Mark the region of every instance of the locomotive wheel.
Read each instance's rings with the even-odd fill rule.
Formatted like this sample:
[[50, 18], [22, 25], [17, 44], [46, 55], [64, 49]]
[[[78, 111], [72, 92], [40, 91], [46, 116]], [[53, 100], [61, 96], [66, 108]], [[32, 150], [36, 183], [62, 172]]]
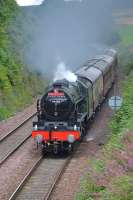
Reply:
[[80, 142], [82, 142], [86, 132], [85, 129], [86, 128], [82, 125], [81, 124], [80, 131], [81, 133]]
[[101, 109], [101, 104], [99, 104], [97, 109], [98, 111], [98, 113]]
[[44, 156], [48, 155], [49, 151], [44, 147], [43, 147], [41, 152], [43, 156]]
[[68, 149], [64, 149], [63, 152], [63, 153], [67, 155], [71, 154], [74, 150], [74, 144], [71, 144], [71, 147], [68, 147]]
[[95, 117], [95, 113], [93, 113], [91, 117], [92, 122], [93, 121]]
[[53, 154], [56, 155], [59, 153], [59, 149], [58, 145], [55, 145], [52, 150]]
[[88, 119], [86, 115], [86, 118], [85, 118], [83, 126], [85, 130], [88, 128], [89, 119]]

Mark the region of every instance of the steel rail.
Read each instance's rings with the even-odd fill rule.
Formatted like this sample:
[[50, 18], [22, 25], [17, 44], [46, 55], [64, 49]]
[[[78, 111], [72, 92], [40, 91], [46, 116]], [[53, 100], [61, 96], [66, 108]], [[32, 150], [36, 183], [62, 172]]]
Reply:
[[[2, 165], [9, 157], [10, 156], [21, 146], [27, 141], [25, 140], [27, 140], [31, 137], [31, 133], [27, 135], [22, 139], [22, 140], [17, 143], [19, 144], [15, 144], [17, 145], [10, 150], [12, 151], [10, 151], [6, 154], [5, 152], [5, 155], [3, 156], [4, 157], [0, 159], [0, 165]], [[4, 143], [7, 138], [8, 140], [8, 136], [9, 137], [16, 133], [16, 131], [17, 131], [21, 128], [28, 122], [30, 121], [28, 120], [31, 120], [36, 114], [35, 112], [33, 115], [28, 118], [21, 124], [12, 131], [7, 135], [4, 137], [3, 138], [0, 142], [0, 146], [1, 145], [3, 141]]]
[[58, 171], [54, 180], [51, 186], [51, 187], [48, 192], [43, 198], [45, 200], [50, 200], [51, 196], [53, 192], [56, 187], [56, 186], [59, 182], [66, 168], [70, 162], [72, 158], [72, 156], [68, 156], [70, 157], [68, 158], [67, 159], [64, 164], [63, 164], [61, 169], [58, 170], [60, 171]]
[[17, 196], [20, 191], [23, 187], [27, 181], [32, 175], [32, 174], [37, 168], [41, 162], [43, 157], [44, 156], [40, 156], [36, 163], [34, 165], [29, 171], [18, 186], [9, 199], [9, 200], [13, 200], [16, 199]]
[[29, 139], [31, 137], [31, 133], [30, 135], [24, 138], [25, 139], [21, 141], [23, 142], [21, 142], [17, 145], [16, 146], [13, 150], [8, 153], [4, 158], [0, 160], [0, 165], [2, 165], [9, 157], [10, 156], [21, 146], [25, 143], [25, 141]]
[[20, 128], [33, 117], [38, 113], [36, 111], [35, 113], [31, 115], [31, 116], [27, 118], [20, 124], [14, 129], [8, 132], [7, 134], [0, 138], [0, 143], [4, 140], [15, 132]]
[[[23, 179], [19, 185], [13, 193], [9, 199], [9, 200], [13, 200], [17, 199], [17, 197], [25, 185], [30, 178], [37, 169], [41, 163], [43, 159], [43, 156], [41, 156], [30, 170]], [[73, 156], [69, 156], [66, 160], [62, 165], [60, 169], [58, 171], [55, 177], [53, 182], [51, 184], [48, 190], [48, 192], [40, 199], [49, 200], [51, 196], [53, 191], [60, 180], [60, 179], [64, 172], [72, 157]]]

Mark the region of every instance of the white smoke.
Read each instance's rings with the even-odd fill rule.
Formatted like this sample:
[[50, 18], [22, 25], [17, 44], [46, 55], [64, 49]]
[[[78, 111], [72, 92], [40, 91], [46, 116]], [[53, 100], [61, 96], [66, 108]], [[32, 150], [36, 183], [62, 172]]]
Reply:
[[[17, 4], [20, 6], [31, 6], [36, 5], [40, 5], [46, 0], [16, 0]], [[67, 2], [72, 1], [77, 1], [82, 2], [82, 0], [63, 0]]]
[[60, 62], [57, 66], [57, 69], [55, 73], [54, 81], [58, 80], [65, 79], [71, 82], [76, 82], [77, 78], [77, 77], [74, 73], [69, 70], [66, 69], [66, 66], [64, 62]]
[[69, 2], [74, 1], [82, 2], [84, 0], [64, 0], [65, 2]]
[[41, 5], [42, 4], [44, 0], [16, 0], [17, 4], [20, 6], [28, 6], [37, 5]]

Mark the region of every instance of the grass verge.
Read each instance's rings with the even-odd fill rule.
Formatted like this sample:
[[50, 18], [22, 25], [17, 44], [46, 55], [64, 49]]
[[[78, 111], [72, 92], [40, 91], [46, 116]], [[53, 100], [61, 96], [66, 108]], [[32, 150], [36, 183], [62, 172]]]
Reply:
[[126, 77], [123, 83], [123, 97], [124, 101], [122, 106], [120, 110], [116, 112], [112, 121], [110, 125], [112, 133], [108, 142], [100, 152], [89, 163], [89, 170], [87, 176], [82, 179], [81, 184], [79, 191], [75, 196], [75, 200], [97, 200], [95, 199], [102, 200], [133, 200], [133, 178], [132, 180], [133, 174], [133, 26], [127, 26], [122, 26], [118, 27], [118, 32], [120, 36], [121, 41], [117, 47], [119, 52], [119, 59], [120, 65]]

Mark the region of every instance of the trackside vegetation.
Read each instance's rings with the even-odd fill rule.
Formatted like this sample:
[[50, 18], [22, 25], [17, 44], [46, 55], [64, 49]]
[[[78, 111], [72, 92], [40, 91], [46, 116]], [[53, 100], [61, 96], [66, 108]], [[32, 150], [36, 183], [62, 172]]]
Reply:
[[[132, 27], [127, 26], [127, 30], [123, 30], [121, 26], [120, 33], [121, 41], [117, 47], [118, 49], [120, 61], [120, 65], [123, 70], [125, 76], [123, 80], [122, 87], [122, 94], [124, 101], [122, 106], [120, 110], [116, 112], [110, 125], [112, 133], [108, 142], [100, 152], [89, 163], [89, 170], [87, 176], [81, 182], [80, 192], [76, 194], [75, 199], [78, 200], [129, 200], [133, 200], [133, 178], [132, 180], [133, 174], [133, 39], [130, 37], [132, 33]], [[130, 45], [125, 45], [129, 41]]]
[[0, 3], [0, 120], [4, 119], [10, 116], [16, 112], [23, 109], [26, 105], [30, 104], [33, 100], [44, 88], [44, 82], [41, 76], [33, 72], [29, 71], [27, 66], [24, 62], [23, 56], [24, 46], [29, 42], [30, 34], [23, 34], [23, 30], [25, 27], [25, 23], [16, 23], [19, 16], [25, 17], [25, 21], [27, 21], [26, 17], [23, 12], [16, 4], [15, 1], [7, 0], [1, 0]]
[[76, 200], [93, 200], [97, 199], [102, 200], [129, 200], [133, 199], [133, 184], [132, 180], [133, 172], [133, 130], [133, 89], [133, 71], [129, 76], [129, 78], [125, 81], [123, 89], [123, 93], [124, 101], [122, 108], [115, 114], [114, 118], [111, 123], [112, 133], [111, 137], [108, 143], [95, 158], [91, 161], [91, 165], [89, 167], [89, 172], [86, 179], [81, 182], [81, 189], [80, 193], [76, 195]]

